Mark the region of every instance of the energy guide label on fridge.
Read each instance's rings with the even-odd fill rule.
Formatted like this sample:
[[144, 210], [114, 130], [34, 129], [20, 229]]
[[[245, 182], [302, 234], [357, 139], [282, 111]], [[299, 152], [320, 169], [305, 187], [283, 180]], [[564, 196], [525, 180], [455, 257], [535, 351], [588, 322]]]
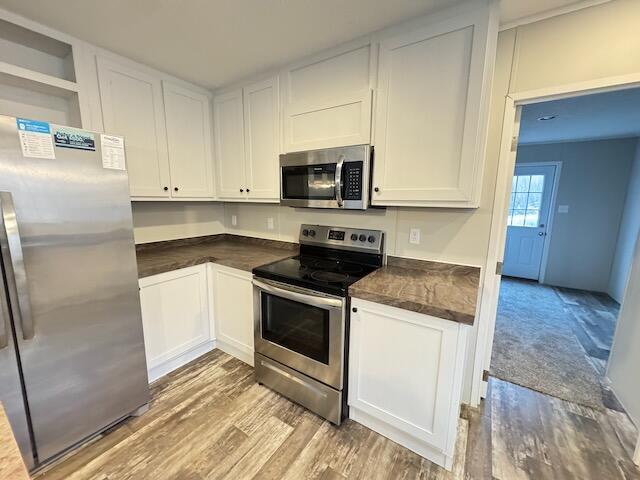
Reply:
[[48, 159], [55, 159], [54, 147], [49, 123], [45, 122], [20, 118], [16, 119], [21, 149], [24, 157]]
[[124, 138], [116, 136], [101, 134], [101, 140], [102, 160], [103, 168], [119, 170], [125, 170], [126, 166], [125, 159]]

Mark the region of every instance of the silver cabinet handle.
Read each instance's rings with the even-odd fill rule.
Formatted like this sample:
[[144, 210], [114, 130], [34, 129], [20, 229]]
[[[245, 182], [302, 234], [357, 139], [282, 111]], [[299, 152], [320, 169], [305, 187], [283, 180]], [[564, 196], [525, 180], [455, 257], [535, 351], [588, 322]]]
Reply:
[[11, 308], [14, 319], [21, 327], [23, 339], [28, 340], [34, 337], [34, 326], [28, 292], [27, 278], [18, 224], [11, 192], [0, 192], [0, 246], [2, 254], [2, 259], [5, 269], [7, 286], [11, 303]]
[[335, 194], [338, 206], [341, 207], [343, 206], [342, 189], [342, 174], [345, 156], [340, 154], [339, 160], [336, 165], [335, 182]]

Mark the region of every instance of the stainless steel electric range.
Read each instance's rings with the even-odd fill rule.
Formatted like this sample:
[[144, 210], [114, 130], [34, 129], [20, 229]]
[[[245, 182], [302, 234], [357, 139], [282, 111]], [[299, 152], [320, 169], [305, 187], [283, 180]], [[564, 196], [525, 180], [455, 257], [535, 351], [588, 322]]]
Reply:
[[380, 231], [313, 225], [302, 225], [300, 231], [300, 255], [253, 269], [255, 332], [255, 374], [258, 382], [282, 394], [336, 424], [340, 424], [347, 414], [346, 399], [347, 357], [349, 318], [348, 287], [381, 266], [384, 259], [384, 233]]

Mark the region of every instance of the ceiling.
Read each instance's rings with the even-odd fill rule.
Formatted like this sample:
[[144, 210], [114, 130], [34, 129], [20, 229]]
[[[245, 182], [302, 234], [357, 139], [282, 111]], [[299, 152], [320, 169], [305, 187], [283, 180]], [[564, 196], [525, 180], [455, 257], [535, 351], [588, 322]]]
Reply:
[[[576, 97], [567, 99], [535, 104], [524, 107], [521, 118], [519, 144], [541, 143], [599, 139], [621, 137], [631, 137], [640, 136], [640, 88], [631, 89]], [[556, 115], [556, 119], [539, 122], [538, 118], [548, 115]]]
[[[461, 0], [125, 0], [0, 0], [1, 7], [86, 41], [205, 87], [214, 88], [291, 61], [407, 19], [455, 4]], [[501, 0], [501, 22], [507, 23], [519, 18], [580, 2], [575, 0]]]

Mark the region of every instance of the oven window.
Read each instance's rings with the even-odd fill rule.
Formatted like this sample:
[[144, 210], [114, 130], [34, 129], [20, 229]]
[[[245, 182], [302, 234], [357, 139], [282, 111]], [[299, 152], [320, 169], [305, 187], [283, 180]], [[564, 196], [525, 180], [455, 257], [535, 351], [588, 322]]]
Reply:
[[261, 296], [262, 320], [262, 335], [264, 339], [317, 361], [328, 365], [329, 353], [329, 310], [307, 305], [262, 292]]
[[335, 200], [335, 180], [336, 164], [332, 163], [331, 164], [299, 166], [282, 167], [283, 198], [288, 199]]

